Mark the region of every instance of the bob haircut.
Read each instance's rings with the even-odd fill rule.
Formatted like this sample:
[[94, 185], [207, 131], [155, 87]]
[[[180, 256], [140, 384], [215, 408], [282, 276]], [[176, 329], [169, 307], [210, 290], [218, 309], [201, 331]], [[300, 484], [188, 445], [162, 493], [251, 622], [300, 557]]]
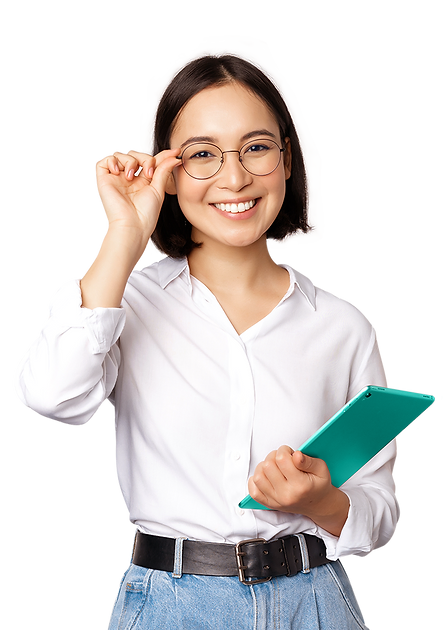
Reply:
[[[286, 183], [286, 194], [280, 211], [267, 233], [267, 237], [281, 240], [299, 230], [306, 233], [311, 229], [307, 219], [307, 187], [305, 167], [299, 141], [292, 118], [282, 97], [272, 81], [259, 69], [247, 61], [232, 55], [205, 56], [192, 61], [179, 71], [166, 89], [160, 101], [157, 111], [154, 132], [154, 155], [163, 150], [170, 148], [170, 139], [177, 119], [183, 108], [193, 96], [206, 88], [223, 85], [232, 82], [239, 83], [262, 100], [274, 115], [279, 127], [282, 144], [287, 137], [290, 141], [292, 158], [291, 163], [291, 174]], [[174, 258], [186, 257], [195, 247], [202, 245], [193, 241], [191, 237], [192, 225], [188, 224], [179, 206], [177, 195], [170, 195], [166, 193], [156, 228], [152, 236], [152, 240], [159, 250]]]

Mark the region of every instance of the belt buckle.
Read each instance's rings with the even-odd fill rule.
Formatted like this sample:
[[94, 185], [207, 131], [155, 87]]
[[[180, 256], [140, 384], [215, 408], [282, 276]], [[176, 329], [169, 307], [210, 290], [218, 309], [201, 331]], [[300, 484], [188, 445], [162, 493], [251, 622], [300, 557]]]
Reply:
[[249, 543], [260, 542], [266, 543], [267, 540], [263, 538], [255, 538], [239, 541], [235, 546], [235, 552], [239, 579], [242, 584], [249, 585], [253, 585], [267, 582], [271, 580], [272, 576], [267, 577], [265, 578], [247, 579], [245, 575], [245, 570], [248, 568], [242, 564], [242, 558], [246, 553], [240, 550], [242, 546]]

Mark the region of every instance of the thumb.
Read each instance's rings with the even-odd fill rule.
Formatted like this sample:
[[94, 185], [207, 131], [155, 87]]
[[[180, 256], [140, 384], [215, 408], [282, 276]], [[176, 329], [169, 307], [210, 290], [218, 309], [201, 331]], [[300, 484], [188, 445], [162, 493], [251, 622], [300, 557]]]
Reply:
[[152, 177], [151, 184], [153, 186], [161, 193], [168, 192], [173, 195], [175, 191], [170, 190], [172, 180], [172, 188], [176, 189], [173, 183], [172, 172], [181, 162], [177, 158], [180, 151], [176, 149], [163, 152], [165, 154], [170, 154], [168, 155], [162, 155], [162, 159], [158, 161]]
[[307, 456], [309, 455], [305, 455], [300, 451], [295, 451], [292, 455], [295, 461], [293, 462], [296, 464], [297, 468], [301, 468], [305, 469], [310, 467], [312, 463], [312, 457]]
[[310, 473], [317, 476], [322, 477], [327, 477], [329, 473], [326, 463], [322, 460], [317, 458], [311, 457], [305, 454], [300, 451], [296, 451], [293, 455], [293, 462], [296, 467], [303, 472]]

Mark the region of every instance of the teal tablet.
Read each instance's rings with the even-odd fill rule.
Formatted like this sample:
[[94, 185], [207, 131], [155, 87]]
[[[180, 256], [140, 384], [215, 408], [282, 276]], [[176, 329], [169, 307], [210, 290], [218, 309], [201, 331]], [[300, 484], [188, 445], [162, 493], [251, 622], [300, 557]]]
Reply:
[[[298, 449], [307, 455], [322, 459], [327, 463], [333, 485], [339, 487], [353, 475], [434, 402], [434, 396], [375, 386], [367, 386], [362, 390], [341, 409]], [[239, 504], [240, 508], [255, 509], [268, 509], [255, 501], [248, 495]]]

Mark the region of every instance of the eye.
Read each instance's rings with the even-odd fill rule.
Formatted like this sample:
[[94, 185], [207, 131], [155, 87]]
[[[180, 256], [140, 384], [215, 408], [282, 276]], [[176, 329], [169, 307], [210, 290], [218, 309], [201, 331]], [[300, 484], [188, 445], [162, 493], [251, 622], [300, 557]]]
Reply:
[[197, 152], [190, 155], [189, 155], [188, 159], [206, 159], [215, 157], [214, 154], [207, 150], [203, 150]]
[[245, 153], [253, 153], [255, 154], [265, 152], [269, 150], [270, 146], [263, 143], [254, 143], [246, 148]]

